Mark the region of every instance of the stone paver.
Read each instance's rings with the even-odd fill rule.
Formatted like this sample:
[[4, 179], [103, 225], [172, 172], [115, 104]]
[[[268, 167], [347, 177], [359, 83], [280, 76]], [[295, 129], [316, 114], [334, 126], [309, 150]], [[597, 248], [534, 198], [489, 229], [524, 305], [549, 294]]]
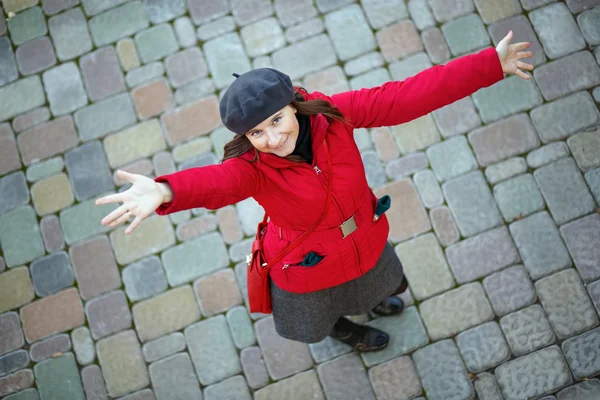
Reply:
[[31, 263], [30, 268], [30, 273], [32, 277], [32, 281], [37, 295], [41, 297], [56, 293], [61, 290], [73, 285], [74, 281], [74, 274], [67, 253], [63, 251], [52, 254], [38, 259]]
[[107, 391], [110, 396], [121, 396], [143, 388], [150, 384], [147, 367], [146, 368], [139, 343], [134, 330], [128, 330], [101, 340], [96, 345], [100, 366], [102, 370], [106, 384]]
[[560, 237], [559, 233], [550, 216], [545, 210], [510, 224], [509, 228], [526, 269], [531, 277], [535, 280], [548, 275], [572, 265], [568, 252], [563, 242]]
[[265, 386], [269, 383], [269, 376], [263, 361], [260, 349], [256, 345], [242, 350], [240, 354], [240, 359], [243, 371], [249, 386], [253, 389], [258, 389]]
[[481, 400], [503, 400], [502, 394], [495, 378], [491, 373], [486, 372], [481, 374], [477, 375], [477, 380], [474, 381], [474, 387], [478, 397]]
[[207, 387], [204, 393], [205, 399], [210, 400], [216, 400], [224, 398], [232, 398], [243, 400], [251, 400], [251, 395], [244, 377], [239, 375], [225, 380], [217, 384]]
[[126, 164], [139, 158], [146, 157], [166, 148], [166, 143], [158, 120], [152, 119], [141, 123], [117, 133], [110, 135], [104, 139], [104, 145], [107, 158], [110, 165], [113, 168]]
[[553, 162], [561, 158], [566, 157], [570, 154], [567, 145], [563, 142], [552, 142], [537, 149], [530, 152], [527, 156], [526, 160], [529, 167], [534, 168], [538, 168]]
[[60, 156], [56, 156], [33, 164], [27, 168], [26, 175], [28, 182], [35, 182], [59, 173], [64, 170], [64, 159]]
[[96, 340], [113, 334], [126, 329], [131, 328], [132, 322], [131, 314], [126, 299], [125, 294], [121, 291], [114, 291], [95, 298], [87, 302], [85, 306], [85, 310], [93, 338]]
[[511, 76], [490, 87], [482, 89], [473, 94], [473, 100], [480, 113], [483, 122], [488, 123], [508, 116], [512, 114], [528, 110], [542, 103], [542, 98], [533, 80], [525, 81], [520, 78], [515, 76]]
[[595, 329], [578, 336], [571, 338], [563, 342], [562, 349], [574, 375], [578, 379], [584, 379], [596, 375], [600, 370], [600, 363], [596, 356], [598, 346], [600, 343], [600, 329]]
[[523, 157], [514, 157], [507, 160], [488, 166], [485, 170], [485, 176], [489, 183], [494, 184], [524, 173], [527, 171], [527, 163]]
[[460, 399], [464, 400], [472, 398], [474, 394], [473, 386], [467, 375], [466, 370], [457, 348], [453, 341], [449, 340], [443, 340], [430, 345], [416, 352], [413, 357], [417, 371], [422, 381], [423, 387], [428, 399], [435, 400], [456, 400]]
[[600, 129], [582, 132], [572, 136], [567, 139], [567, 143], [578, 165], [582, 172], [586, 172], [590, 169], [600, 165]]
[[92, 50], [92, 41], [88, 29], [86, 19], [80, 7], [69, 10], [50, 18], [48, 22], [49, 31], [56, 48], [56, 56], [60, 61], [64, 61], [72, 59], [82, 55]]
[[2, 312], [16, 308], [28, 303], [35, 297], [34, 291], [27, 267], [18, 267], [0, 274], [0, 288], [5, 295], [0, 298], [0, 312]]
[[102, 371], [99, 366], [95, 365], [89, 365], [81, 370], [81, 377], [83, 385], [84, 390], [86, 395], [86, 399], [91, 399], [107, 397], [107, 392], [103, 376]]
[[545, 204], [541, 194], [537, 187], [536, 182], [531, 174], [524, 174], [508, 180], [499, 184], [494, 187], [494, 196], [505, 221], [509, 223], [518, 218], [523, 217], [543, 209]]
[[0, 231], [0, 242], [2, 246], [4, 259], [8, 268], [29, 262], [44, 254], [44, 247], [36, 219], [34, 210], [29, 206], [21, 206], [6, 214], [0, 216], [0, 226], [4, 227]]
[[[522, 59], [522, 61], [537, 66], [546, 61], [546, 56], [528, 19], [523, 15], [519, 15], [514, 17], [509, 18], [498, 21], [490, 25], [488, 29], [494, 45], [497, 45], [506, 35], [509, 31], [513, 30], [513, 42], [529, 42], [530, 44], [529, 50], [533, 53], [532, 57]], [[522, 0], [521, 2], [525, 7], [528, 0]]]
[[25, 343], [18, 314], [14, 312], [8, 312], [0, 315], [0, 324], [3, 334], [0, 338], [0, 355], [2, 355], [18, 349], [24, 345]]
[[509, 359], [510, 357], [510, 351], [500, 328], [496, 322], [490, 322], [460, 333], [456, 338], [456, 342], [468, 370], [476, 373], [493, 367]]
[[88, 328], [83, 326], [75, 329], [71, 334], [73, 345], [73, 349], [76, 355], [78, 363], [82, 365], [89, 365], [95, 360], [96, 356], [96, 351], [92, 337], [90, 332]]
[[186, 347], [185, 339], [182, 333], [178, 332], [175, 332], [144, 344], [142, 350], [145, 359], [148, 364], [153, 362], [183, 351]]
[[457, 18], [445, 24], [440, 28], [448, 44], [450, 50], [453, 56], [462, 55], [487, 46], [490, 44], [490, 39], [487, 33], [480, 16], [476, 14], [471, 14]]
[[68, 62], [52, 68], [42, 74], [42, 78], [45, 86], [52, 114], [56, 116], [69, 113], [87, 104], [88, 97], [84, 89], [80, 71], [74, 62]]
[[35, 343], [30, 348], [30, 352], [31, 360], [35, 362], [39, 362], [50, 358], [58, 353], [67, 353], [71, 348], [71, 342], [67, 334], [60, 334]]
[[444, 183], [442, 186], [443, 191], [458, 227], [463, 236], [469, 237], [501, 224], [501, 217], [495, 202], [482, 174], [480, 171], [474, 171]]
[[481, 120], [475, 109], [474, 103], [470, 97], [465, 98], [460, 100], [435, 111], [432, 114], [442, 136], [446, 138], [452, 136], [465, 133], [481, 125]]
[[516, 400], [549, 394], [562, 388], [571, 383], [571, 377], [569, 368], [558, 346], [552, 346], [516, 359], [502, 365], [495, 370], [495, 374], [499, 385], [506, 400]]
[[597, 379], [590, 379], [592, 380], [585, 381], [562, 390], [557, 394], [559, 400], [574, 400], [581, 399], [585, 400], [586, 398], [591, 399], [600, 395], [600, 381]]
[[166, 79], [160, 79], [140, 86], [132, 90], [132, 97], [138, 115], [140, 119], [145, 119], [162, 114], [165, 111], [174, 106], [174, 97]]
[[[337, 63], [337, 59], [335, 53], [331, 40], [327, 35], [321, 34], [275, 51], [272, 56], [274, 67], [278, 69], [287, 71], [291, 79], [297, 79], [310, 73], [319, 71]], [[366, 49], [365, 52], [374, 49], [374, 45]], [[372, 37], [372, 34], [367, 35]]]
[[505, 316], [500, 320], [500, 324], [512, 351], [515, 356], [519, 356], [524, 355], [554, 343], [556, 339], [546, 315], [541, 306], [537, 304]]
[[7, 27], [11, 37], [12, 42], [17, 45], [47, 34], [48, 30], [42, 9], [40, 7], [35, 6], [18, 13], [7, 21]]
[[598, 317], [587, 293], [584, 287], [580, 277], [575, 270], [571, 268], [542, 279], [535, 284], [540, 300], [546, 312], [554, 330], [560, 339], [564, 339], [585, 331], [598, 325]]
[[153, 363], [148, 368], [151, 381], [157, 400], [168, 399], [201, 398], [202, 396], [199, 383], [194, 371], [190, 356], [186, 353], [180, 353]]
[[[166, 130], [166, 137], [170, 144], [173, 145], [195, 137], [205, 135], [220, 125], [221, 123], [218, 112], [218, 102], [216, 96], [210, 96], [198, 100], [181, 108], [170, 111], [162, 115], [161, 119]], [[158, 150], [151, 149], [154, 153]]]
[[83, 145], [65, 153], [65, 163], [71, 182], [75, 196], [79, 200], [84, 200], [89, 198], [114, 189], [112, 182], [109, 167], [100, 142], [95, 141]]
[[24, 78], [10, 84], [0, 87], [0, 120], [4, 121], [17, 115], [35, 108], [45, 103], [44, 90], [39, 76], [33, 76]]
[[[369, 26], [362, 9], [357, 5], [351, 5], [325, 15], [325, 25], [335, 48], [340, 59], [344, 61], [364, 53], [375, 49], [376, 45], [376, 41]], [[382, 47], [382, 52], [385, 52]]]
[[316, 371], [310, 370], [293, 376], [259, 390], [255, 392], [255, 400], [275, 400], [281, 398], [308, 398], [316, 400], [325, 400], [326, 398], [321, 387]]
[[457, 136], [446, 140], [438, 144], [433, 145], [428, 148], [426, 154], [439, 181], [443, 182], [464, 174], [477, 168], [477, 163], [469, 146], [465, 137], [461, 136]]
[[566, 224], [560, 228], [561, 234], [574, 261], [575, 266], [579, 272], [582, 279], [586, 282], [590, 282], [600, 278], [600, 266], [597, 261], [600, 260], [600, 215], [593, 214], [570, 223]]
[[15, 53], [16, 61], [20, 71], [24, 75], [29, 75], [40, 72], [56, 64], [56, 57], [50, 40], [48, 37], [44, 36], [25, 43], [18, 47]]
[[201, 311], [206, 316], [210, 316], [214, 314], [220, 313], [242, 303], [242, 297], [236, 282], [234, 272], [230, 268], [200, 279], [194, 284], [195, 290], [198, 296]]
[[29, 353], [25, 350], [19, 350], [0, 357], [0, 376], [6, 375], [16, 371], [24, 368], [28, 366], [30, 362]]
[[[133, 1], [110, 9], [92, 18], [88, 23], [90, 32], [96, 46], [102, 46], [116, 41], [121, 38], [132, 35], [149, 26], [148, 18], [141, 1]], [[91, 15], [89, 11], [86, 12]]]
[[425, 171], [420, 171], [414, 174], [413, 180], [421, 197], [421, 199], [425, 207], [429, 208], [433, 208], [437, 206], [441, 206], [443, 204], [444, 200], [443, 194], [434, 174], [431, 170], [423, 170]]
[[536, 293], [533, 285], [523, 266], [514, 266], [493, 274], [483, 279], [483, 286], [496, 315], [501, 316], [531, 304], [536, 300]]
[[112, 46], [108, 46], [86, 55], [80, 59], [80, 62], [83, 78], [90, 100], [95, 101], [99, 100], [125, 90], [125, 85], [124, 78], [119, 66], [116, 52]]
[[0, 65], [2, 68], [2, 72], [0, 72], [0, 83], [5, 84], [13, 81], [18, 78], [18, 73], [14, 55], [10, 42], [7, 38], [0, 38], [0, 55], [2, 56], [2, 60]]
[[476, 282], [464, 285], [421, 303], [420, 308], [422, 317], [425, 325], [432, 340], [435, 340], [452, 336], [464, 330], [490, 320], [493, 319], [493, 312], [480, 283]]
[[425, 52], [419, 52], [400, 61], [395, 61], [390, 64], [389, 69], [392, 79], [401, 81], [413, 76], [422, 71], [432, 66], [432, 64]]
[[575, 51], [583, 49], [586, 45], [585, 41], [578, 28], [574, 18], [564, 3], [557, 3], [532, 11], [529, 15], [530, 20], [548, 57], [552, 59], [559, 58]]
[[11, 129], [9, 124], [5, 123], [0, 124], [0, 174], [4, 175], [21, 167], [21, 163], [18, 152], [14, 134]]
[[507, 266], [517, 263], [519, 260], [519, 255], [510, 235], [507, 228], [503, 227], [491, 230], [460, 242], [450, 246], [446, 250], [446, 255], [447, 259], [456, 281], [460, 284], [478, 279], [497, 271]]
[[372, 399], [375, 400], [375, 395], [371, 387], [365, 370], [358, 355], [354, 354], [349, 354], [324, 363], [317, 367], [318, 374], [323, 385], [324, 392], [328, 399], [346, 399], [350, 397], [355, 397], [368, 400]]
[[448, 207], [444, 206], [440, 206], [430, 211], [431, 222], [436, 235], [443, 246], [449, 245], [458, 241], [460, 236], [457, 226]]
[[136, 301], [144, 299], [160, 293], [167, 289], [167, 283], [160, 259], [156, 256], [151, 256], [131, 264], [124, 268], [122, 272], [122, 276], [128, 298], [132, 301]]
[[34, 370], [37, 386], [40, 393], [40, 397], [43, 399], [65, 398], [77, 400], [84, 400], [85, 396], [82, 383], [73, 353], [67, 353], [60, 357], [49, 359], [35, 365]]
[[378, 399], [385, 400], [391, 400], [397, 398], [410, 398], [422, 392], [422, 387], [413, 362], [409, 357], [399, 357], [371, 368], [368, 373], [371, 384]]
[[430, 28], [421, 33], [421, 37], [424, 46], [426, 50], [429, 57], [434, 64], [444, 63], [449, 60], [451, 56], [450, 51], [441, 31], [437, 28]]
[[0, 190], [3, 194], [3, 198], [0, 201], [0, 214], [5, 214], [10, 212], [23, 205], [27, 204], [29, 201], [29, 193], [24, 173], [20, 171], [8, 175], [0, 179]]
[[[583, 89], [588, 89], [600, 83], [600, 70], [592, 54], [588, 51], [582, 51], [571, 55], [548, 63], [535, 69], [533, 73], [535, 79], [542, 94], [546, 100], [553, 100], [564, 95]], [[570, 73], [565, 73], [567, 69]]]
[[110, 133], [115, 132], [123, 128], [136, 122], [136, 117], [132, 101], [128, 94], [124, 93], [106, 98], [86, 107], [80, 109], [74, 113], [74, 120], [79, 132], [79, 137], [84, 141], [100, 138]]

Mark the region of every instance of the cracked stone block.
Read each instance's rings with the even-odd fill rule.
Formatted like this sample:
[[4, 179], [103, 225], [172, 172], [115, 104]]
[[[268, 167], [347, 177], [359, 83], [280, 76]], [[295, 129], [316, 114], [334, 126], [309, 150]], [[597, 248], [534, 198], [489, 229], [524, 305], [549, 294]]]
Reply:
[[596, 130], [585, 131], [572, 136], [567, 139], [567, 143], [579, 167], [584, 173], [593, 168], [600, 165], [600, 129], [594, 129]]
[[429, 233], [398, 245], [396, 251], [402, 263], [404, 269], [404, 273], [409, 283], [412, 293], [416, 299], [421, 300], [443, 292], [454, 285], [454, 281], [441, 248], [438, 242], [433, 234]]
[[532, 174], [524, 174], [506, 181], [494, 186], [494, 196], [505, 221], [509, 223], [517, 219], [531, 214], [535, 212], [543, 210], [545, 203], [535, 181]]
[[579, 90], [592, 88], [600, 83], [600, 68], [590, 51], [581, 51], [566, 57], [545, 64], [535, 69], [533, 75], [542, 94], [546, 100], [553, 100]]
[[425, 393], [430, 400], [466, 400], [472, 398], [474, 394], [473, 387], [459, 353], [458, 349], [452, 340], [442, 340], [417, 351], [414, 353], [413, 358], [418, 373], [421, 379]]
[[470, 143], [473, 147], [475, 154], [480, 165], [484, 166], [501, 161], [507, 158], [528, 152], [532, 150], [540, 145], [540, 141], [530, 120], [527, 114], [519, 114], [478, 129], [469, 133], [468, 138]]
[[186, 346], [185, 339], [182, 333], [178, 332], [175, 332], [147, 343], [143, 345], [142, 350], [145, 359], [147, 363], [150, 363], [170, 356], [185, 350]]
[[477, 379], [474, 381], [474, 385], [477, 395], [480, 400], [504, 400], [504, 399], [493, 374], [489, 373], [484, 373], [477, 375]]
[[443, 182], [473, 170], [477, 169], [477, 162], [464, 136], [458, 136], [443, 141], [443, 142], [430, 146], [426, 151], [427, 156], [436, 175], [439, 181]]
[[6, 214], [0, 216], [0, 225], [4, 228], [0, 230], [0, 242], [2, 246], [3, 256], [6, 264], [9, 268], [30, 262], [41, 256], [45, 253], [43, 244], [36, 218], [34, 210], [29, 206], [21, 206]]
[[0, 314], [0, 328], [3, 334], [0, 338], [0, 355], [2, 355], [18, 349], [24, 346], [25, 342], [18, 313], [14, 312]]
[[245, 348], [241, 351], [240, 356], [243, 372], [251, 389], [258, 389], [265, 386], [269, 383], [269, 376], [265, 367], [259, 347], [253, 346]]
[[600, 396], [600, 380], [596, 379], [592, 379], [582, 382], [565, 389], [561, 390], [557, 395], [558, 400], [591, 400]]
[[52, 254], [38, 259], [31, 263], [30, 270], [34, 287], [37, 294], [41, 297], [56, 293], [61, 290], [73, 285], [74, 281], [73, 271], [67, 253], [63, 251]]
[[251, 400], [252, 398], [245, 379], [239, 375], [228, 379], [227, 379], [219, 383], [210, 386], [205, 389], [204, 394], [206, 400], [216, 400], [229, 398], [243, 400]]
[[109, 167], [101, 143], [95, 141], [80, 146], [65, 153], [65, 163], [71, 182], [75, 196], [79, 200], [84, 200], [89, 198], [114, 189]]
[[411, 398], [422, 393], [422, 387], [413, 362], [408, 356], [403, 356], [375, 366], [368, 371], [370, 381], [378, 400], [392, 400], [398, 398]]
[[544, 311], [540, 305], [536, 304], [505, 316], [500, 320], [500, 324], [512, 351], [515, 356], [521, 356], [532, 352], [555, 343], [556, 339], [551, 327], [550, 323]]
[[30, 348], [31, 361], [38, 362], [45, 360], [54, 356], [58, 353], [65, 353], [71, 350], [71, 342], [67, 334], [60, 334], [32, 344]]
[[[110, 9], [90, 19], [88, 23], [91, 35], [97, 47], [114, 42], [122, 38], [133, 35], [149, 26], [149, 22], [147, 14], [140, 1], [132, 1]], [[86, 10], [86, 14], [91, 15], [90, 11]], [[90, 0], [87, 4], [94, 5]]]
[[365, 324], [388, 333], [390, 337], [390, 341], [388, 345], [384, 350], [368, 354], [364, 352], [361, 356], [366, 366], [370, 367], [383, 362], [391, 360], [399, 356], [406, 354], [426, 345], [429, 341], [425, 328], [416, 307], [409, 307], [399, 316], [387, 318], [378, 318]]
[[42, 78], [52, 113], [55, 117], [56, 116], [72, 112], [88, 103], [88, 98], [85, 92], [80, 72], [77, 66], [74, 62], [69, 62], [60, 65], [48, 70], [42, 74]]
[[495, 375], [499, 385], [506, 400], [521, 400], [525, 398], [531, 398], [555, 392], [571, 383], [571, 375], [567, 364], [558, 346], [552, 346], [508, 362], [498, 367], [495, 371]]
[[77, 7], [55, 16], [51, 17], [48, 22], [49, 31], [56, 48], [56, 55], [60, 61], [65, 61], [73, 59], [82, 55], [92, 50], [92, 41], [88, 29], [86, 18], [82, 12], [81, 8]]
[[483, 280], [483, 286], [485, 290], [496, 315], [502, 316], [529, 305], [535, 301], [536, 297], [536, 293], [533, 285], [527, 273], [521, 265], [508, 268], [487, 277]]
[[[50, 39], [45, 36], [27, 42], [17, 48], [15, 53], [16, 61], [20, 71], [24, 75], [29, 75], [40, 72], [55, 65], [56, 63], [56, 57]], [[0, 41], [0, 46], [2, 45], [2, 41]], [[6, 60], [9, 58], [2, 57]]]
[[448, 44], [450, 50], [453, 56], [457, 56], [468, 53], [489, 45], [490, 39], [480, 16], [476, 14], [470, 14], [458, 18], [444, 24], [441, 28], [443, 34]]
[[566, 138], [571, 135], [595, 124], [600, 120], [600, 114], [591, 96], [588, 92], [579, 92], [543, 105], [531, 111], [532, 122], [540, 134], [541, 139], [544, 143], [555, 140]]
[[598, 357], [598, 348], [600, 345], [600, 329], [595, 329], [590, 331], [566, 340], [562, 343], [562, 349], [576, 379], [585, 379], [593, 376], [600, 372], [600, 360]]
[[97, 297], [87, 302], [85, 306], [85, 310], [93, 338], [96, 340], [130, 328], [132, 327], [132, 318], [124, 292], [118, 290]]
[[554, 142], [543, 146], [539, 148], [528, 153], [526, 160], [529, 167], [534, 168], [538, 168], [558, 160], [558, 159], [566, 157], [570, 154], [567, 145], [563, 142]]
[[565, 268], [570, 267], [572, 263], [567, 250], [561, 239], [558, 231], [554, 222], [545, 210], [515, 222], [509, 225], [510, 232], [514, 239], [526, 269], [531, 277], [535, 280], [548, 275]]
[[501, 224], [502, 220], [496, 204], [493, 198], [486, 181], [480, 171], [473, 171], [444, 183], [442, 188], [448, 203], [461, 234], [465, 237], [469, 237]]
[[533, 11], [529, 14], [529, 18], [539, 38], [546, 53], [550, 59], [559, 58], [575, 51], [581, 50], [586, 47], [585, 41], [577, 25], [573, 16], [564, 3], [560, 2]]
[[77, 400], [84, 400], [85, 396], [80, 376], [74, 355], [71, 353], [67, 353], [59, 357], [46, 360], [34, 366], [34, 371], [39, 392], [42, 399], [65, 398]]
[[311, 370], [297, 374], [274, 384], [269, 385], [255, 392], [255, 400], [273, 400], [283, 398], [294, 398], [292, 397], [320, 400], [325, 400], [325, 396], [315, 370]]
[[151, 381], [157, 400], [178, 398], [185, 399], [189, 399], [202, 398], [199, 382], [194, 370], [190, 357], [187, 353], [180, 353], [152, 363], [148, 368]]
[[488, 166], [485, 170], [485, 176], [489, 183], [493, 185], [502, 181], [524, 173], [527, 171], [527, 163], [523, 157], [514, 157], [507, 160]]
[[354, 397], [367, 400], [375, 400], [375, 395], [368, 379], [367, 374], [359, 356], [355, 354], [349, 354], [321, 364], [317, 368], [318, 375], [323, 385], [324, 392], [328, 399], [347, 399], [350, 397]]
[[589, 190], [581, 173], [572, 158], [564, 158], [544, 167], [537, 169], [533, 174], [549, 209], [556, 223], [560, 225], [586, 215], [596, 208], [595, 202]]
[[377, 45], [375, 38], [362, 10], [358, 5], [352, 5], [325, 15], [325, 25], [338, 55], [342, 61], [348, 60], [366, 52], [374, 50]]
[[144, 361], [136, 333], [132, 330], [128, 330], [101, 340], [96, 345], [99, 361], [106, 383], [107, 390], [110, 396], [121, 396], [142, 389], [150, 384], [147, 367]]
[[272, 316], [259, 321], [255, 324], [256, 336], [263, 355], [268, 372], [272, 379], [279, 380], [293, 375], [299, 372], [304, 371], [312, 367], [313, 363], [307, 344], [286, 339], [276, 333]]
[[432, 340], [446, 338], [454, 335], [462, 331], [493, 319], [494, 315], [480, 282], [469, 283], [464, 285], [421, 303], [420, 309], [423, 321]]
[[562, 340], [595, 327], [598, 325], [598, 317], [595, 311], [592, 303], [578, 273], [571, 268], [540, 280], [535, 285], [541, 302], [552, 326], [557, 335]]
[[562, 226], [560, 230], [569, 251], [573, 258], [575, 265], [581, 276], [584, 282], [590, 282], [600, 278], [600, 265], [597, 260], [600, 260], [600, 215], [593, 214]]
[[[184, 333], [190, 354], [199, 380], [202, 385], [209, 385], [242, 372], [242, 369], [237, 351], [232, 339], [224, 316], [219, 315], [191, 325], [184, 329]], [[210, 364], [206, 364], [205, 360], [213, 360]], [[291, 361], [289, 358], [285, 361]]]
[[[511, 115], [517, 113], [528, 110], [542, 103], [542, 97], [535, 83], [533, 80], [525, 81], [519, 77], [515, 76], [511, 76], [504, 79], [491, 87], [481, 89], [472, 95], [473, 100], [479, 112], [484, 123], [492, 122]], [[499, 128], [495, 124], [494, 128]]]
[[465, 240], [451, 246], [446, 249], [446, 255], [456, 281], [460, 284], [478, 279], [497, 271], [507, 266], [514, 264], [519, 261], [519, 255], [510, 235], [506, 227], [501, 227], [481, 234]]
[[86, 365], [90, 364], [95, 360], [96, 356], [96, 351], [92, 337], [90, 331], [87, 327], [83, 326], [82, 327], [76, 328], [71, 334], [73, 345], [73, 349], [76, 355], [78, 363], [82, 365]]
[[511, 353], [500, 328], [496, 322], [490, 322], [460, 333], [456, 338], [456, 342], [467, 368], [471, 372], [478, 373], [498, 365], [506, 361], [510, 358]]
[[481, 125], [481, 119], [477, 113], [473, 101], [469, 96], [435, 111], [432, 114], [442, 136], [446, 138], [456, 135], [465, 133]]

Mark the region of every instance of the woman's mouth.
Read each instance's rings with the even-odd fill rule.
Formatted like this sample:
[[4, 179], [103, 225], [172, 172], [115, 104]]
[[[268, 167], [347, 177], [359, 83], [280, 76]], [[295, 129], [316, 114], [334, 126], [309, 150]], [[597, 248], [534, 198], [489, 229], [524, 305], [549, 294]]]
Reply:
[[285, 140], [280, 146], [273, 148], [276, 150], [282, 148], [287, 142], [289, 138], [289, 134], [288, 137], [287, 136]]

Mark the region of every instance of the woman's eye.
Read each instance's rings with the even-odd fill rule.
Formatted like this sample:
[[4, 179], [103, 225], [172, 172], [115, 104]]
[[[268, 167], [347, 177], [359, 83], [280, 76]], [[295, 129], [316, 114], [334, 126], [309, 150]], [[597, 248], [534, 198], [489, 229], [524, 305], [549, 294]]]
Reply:
[[281, 117], [278, 117], [273, 120], [274, 124], [277, 124], [281, 119]]

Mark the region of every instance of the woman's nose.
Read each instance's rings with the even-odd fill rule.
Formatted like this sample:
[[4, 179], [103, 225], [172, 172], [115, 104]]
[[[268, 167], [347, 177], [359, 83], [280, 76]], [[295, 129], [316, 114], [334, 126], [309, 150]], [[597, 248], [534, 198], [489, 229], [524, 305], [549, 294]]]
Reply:
[[269, 146], [273, 147], [277, 147], [279, 144], [280, 138], [280, 134], [271, 130], [267, 130], [267, 134], [268, 142]]

